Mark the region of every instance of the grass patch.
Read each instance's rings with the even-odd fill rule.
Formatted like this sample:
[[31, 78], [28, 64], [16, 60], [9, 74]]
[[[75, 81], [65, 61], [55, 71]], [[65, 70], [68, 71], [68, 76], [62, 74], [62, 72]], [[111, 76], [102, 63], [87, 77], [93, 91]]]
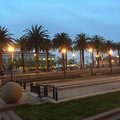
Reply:
[[82, 99], [78, 100], [76, 100], [68, 102], [56, 104], [48, 103], [33, 105], [28, 106], [28, 107], [15, 110], [16, 113], [24, 120], [83, 120], [81, 119], [85, 118], [101, 113], [115, 108], [120, 107], [120, 92], [116, 92], [114, 93], [108, 93], [110, 94], [96, 96]]

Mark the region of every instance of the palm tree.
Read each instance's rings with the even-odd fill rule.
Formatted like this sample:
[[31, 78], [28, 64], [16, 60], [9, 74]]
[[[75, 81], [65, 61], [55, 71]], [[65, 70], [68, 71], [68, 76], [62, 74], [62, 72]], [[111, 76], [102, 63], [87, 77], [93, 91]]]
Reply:
[[118, 43], [114, 43], [115, 49], [116, 51], [117, 49], [117, 51], [119, 62], [118, 66], [120, 67], [120, 42], [116, 42]]
[[38, 55], [39, 51], [41, 51], [43, 47], [44, 43], [43, 44], [44, 39], [48, 39], [49, 38], [48, 31], [47, 30], [43, 30], [43, 27], [41, 26], [35, 25], [34, 27], [33, 24], [30, 31], [30, 29], [26, 29], [25, 32], [26, 32], [25, 36], [28, 41], [27, 40], [28, 47], [29, 45], [29, 50], [33, 51], [34, 50], [35, 50], [36, 58], [36, 72], [38, 73], [39, 68], [39, 64]]
[[104, 50], [107, 52], [109, 60], [109, 67], [113, 66], [112, 65], [111, 60], [111, 54], [109, 53], [112, 48], [113, 51], [113, 40], [107, 40], [106, 42], [105, 40], [105, 44], [101, 47], [104, 47]]
[[84, 33], [79, 33], [81, 34], [77, 34], [76, 38], [75, 36], [75, 39], [74, 43], [73, 41], [75, 50], [79, 50], [80, 52], [80, 64], [81, 68], [84, 68], [84, 51], [86, 48], [88, 41], [89, 40], [91, 39], [88, 37], [89, 36]]
[[48, 61], [49, 54], [49, 50], [53, 49], [52, 48], [52, 41], [49, 39], [44, 39], [43, 43], [43, 47], [42, 50], [45, 51], [46, 51], [46, 59], [47, 71], [49, 71], [49, 59]]
[[0, 26], [0, 74], [2, 71], [2, 63], [3, 63], [2, 59], [2, 55], [3, 51], [7, 50], [7, 48], [11, 45], [13, 45], [13, 40], [12, 42], [13, 38], [11, 38], [11, 35], [13, 34], [9, 33], [9, 30], [7, 28], [3, 27]]
[[[63, 67], [64, 65], [63, 66], [64, 63], [63, 57], [64, 58], [63, 56], [65, 54], [61, 52], [63, 51], [61, 50], [66, 49], [66, 54], [65, 59], [66, 63], [65, 61], [66, 65], [65, 65], [67, 68], [67, 51], [72, 50], [72, 46], [71, 48], [72, 44], [72, 41], [68, 34], [63, 32], [61, 33], [59, 33], [55, 34], [53, 41], [52, 39], [53, 44], [53, 48], [56, 49], [60, 50], [58, 51], [62, 53], [62, 65]], [[64, 68], [62, 67], [62, 71]]]
[[20, 48], [22, 61], [23, 73], [25, 72], [25, 68], [24, 55], [25, 51], [27, 51], [27, 46], [28, 48], [27, 41], [24, 37], [22, 37], [20, 38], [15, 40], [16, 44], [16, 46], [19, 50]]
[[99, 66], [99, 56], [100, 58], [99, 53], [104, 42], [105, 42], [103, 37], [99, 36], [100, 35], [96, 35], [92, 37], [90, 43], [92, 46], [95, 51], [96, 49], [96, 56], [98, 68], [99, 68], [100, 64]]

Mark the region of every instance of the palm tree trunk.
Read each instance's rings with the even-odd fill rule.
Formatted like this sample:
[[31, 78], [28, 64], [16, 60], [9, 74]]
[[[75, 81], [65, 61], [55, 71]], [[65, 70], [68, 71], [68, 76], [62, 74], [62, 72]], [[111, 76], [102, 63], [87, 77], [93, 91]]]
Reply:
[[39, 63], [38, 56], [38, 52], [36, 52], [36, 73], [40, 72], [39, 71]]
[[99, 56], [98, 58], [98, 62], [97, 60], [98, 64], [98, 68], [100, 68]]
[[94, 68], [94, 52], [92, 50], [92, 68]]
[[99, 60], [99, 52], [97, 50], [97, 57], [96, 55], [97, 61], [97, 67], [99, 68], [100, 67]]
[[64, 71], [65, 64], [64, 63], [64, 53], [62, 53], [62, 71]]
[[119, 55], [119, 68], [120, 66], [120, 53]]
[[24, 59], [24, 51], [22, 50], [21, 49], [22, 53], [21, 55], [22, 59], [22, 63], [23, 69], [23, 74], [25, 72], [25, 68]]
[[118, 66], [120, 67], [120, 50], [118, 48], [118, 54], [119, 62]]
[[49, 55], [47, 50], [46, 52], [46, 61], [47, 71], [49, 71], [49, 64], [48, 57]]
[[65, 57], [65, 69], [67, 69], [67, 52], [66, 50]]
[[84, 49], [82, 49], [82, 70], [84, 67]]
[[104, 64], [104, 58], [102, 53], [101, 57], [102, 61], [102, 67]]
[[82, 51], [80, 49], [80, 71], [82, 68]]
[[0, 44], [0, 74], [1, 76], [2, 68], [2, 46]]
[[109, 67], [111, 67], [111, 55], [109, 53], [108, 57], [109, 55]]

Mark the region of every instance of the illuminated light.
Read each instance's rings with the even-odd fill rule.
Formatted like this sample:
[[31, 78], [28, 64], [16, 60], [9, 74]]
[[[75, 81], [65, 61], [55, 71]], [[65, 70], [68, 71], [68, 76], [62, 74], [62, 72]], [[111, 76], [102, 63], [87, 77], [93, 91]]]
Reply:
[[112, 55], [113, 51], [111, 49], [108, 53], [111, 55]]
[[72, 54], [73, 59], [76, 55], [74, 54]]
[[96, 55], [96, 58], [100, 57], [98, 56], [100, 55]]
[[94, 50], [91, 48], [90, 47], [89, 52], [92, 52]]
[[36, 54], [34, 54], [34, 57], [36, 57]]
[[66, 49], [62, 49], [62, 53], [65, 53], [66, 51]]
[[13, 52], [14, 50], [14, 49], [11, 45], [8, 49], [9, 52]]

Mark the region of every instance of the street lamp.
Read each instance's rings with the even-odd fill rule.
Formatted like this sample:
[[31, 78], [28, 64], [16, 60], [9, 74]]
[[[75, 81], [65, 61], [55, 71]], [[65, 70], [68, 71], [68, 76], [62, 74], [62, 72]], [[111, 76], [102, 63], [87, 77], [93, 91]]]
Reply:
[[64, 73], [64, 77], [66, 77], [66, 73], [65, 64], [65, 57], [66, 49], [62, 49], [63, 57], [63, 67]]
[[110, 64], [109, 62], [111, 69], [111, 74], [112, 72], [112, 65], [111, 58], [113, 51], [111, 50], [107, 53], [109, 53], [109, 60]]
[[34, 53], [34, 57], [36, 57], [36, 53]]
[[14, 49], [11, 45], [8, 49], [8, 50], [11, 54], [11, 56], [10, 66], [11, 76], [11, 81], [13, 81], [13, 75], [12, 71], [13, 67], [13, 55]]
[[98, 69], [100, 67], [99, 62], [99, 57], [100, 57], [98, 54], [96, 56], [97, 64]]
[[91, 67], [91, 73], [93, 76], [93, 70], [94, 64], [93, 66], [94, 62], [93, 58], [94, 60], [93, 55], [93, 49], [91, 48], [90, 47], [89, 51], [91, 54], [91, 62], [92, 60]]
[[[36, 68], [37, 65], [36, 60], [36, 53], [34, 53], [34, 67]], [[37, 69], [35, 69], [36, 71], [37, 71]], [[36, 73], [37, 73], [37, 72], [36, 72]]]
[[119, 68], [120, 66], [120, 54], [117, 55], [118, 63]]

